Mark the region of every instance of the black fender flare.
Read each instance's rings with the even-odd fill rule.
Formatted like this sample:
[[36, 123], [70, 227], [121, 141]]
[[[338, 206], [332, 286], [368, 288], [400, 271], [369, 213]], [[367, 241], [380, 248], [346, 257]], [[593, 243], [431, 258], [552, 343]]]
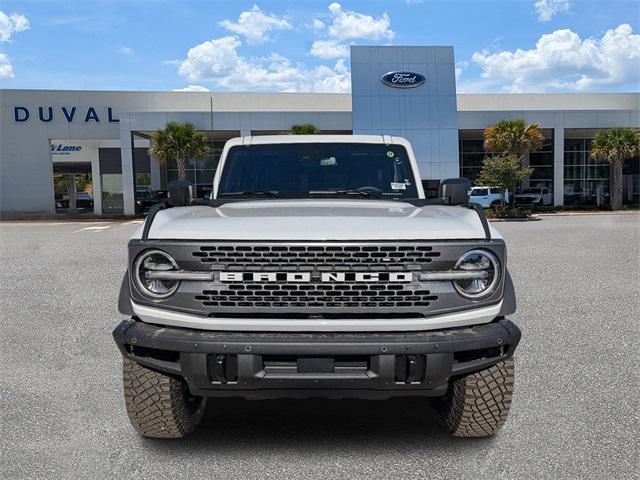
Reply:
[[506, 272], [504, 288], [503, 293], [503, 301], [500, 313], [498, 315], [503, 316], [509, 315], [515, 313], [516, 309], [516, 297], [514, 285], [512, 279], [508, 270]]
[[118, 301], [118, 311], [122, 314], [130, 316], [134, 315], [133, 309], [131, 303], [128, 271], [126, 271], [123, 278], [121, 285]]

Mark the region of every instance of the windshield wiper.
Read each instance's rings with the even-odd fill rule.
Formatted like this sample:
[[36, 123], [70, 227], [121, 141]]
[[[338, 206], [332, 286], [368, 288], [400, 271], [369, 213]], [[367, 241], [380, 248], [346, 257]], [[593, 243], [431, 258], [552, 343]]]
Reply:
[[255, 196], [260, 195], [267, 196], [271, 198], [277, 198], [279, 193], [278, 191], [272, 190], [261, 190], [259, 191], [245, 191], [229, 192], [219, 193], [217, 197], [230, 197], [251, 196]]
[[323, 190], [309, 191], [308, 193], [310, 196], [315, 195], [325, 195], [329, 196], [334, 195], [357, 195], [366, 197], [370, 197], [371, 193], [366, 191], [354, 189], [350, 189], [348, 190]]

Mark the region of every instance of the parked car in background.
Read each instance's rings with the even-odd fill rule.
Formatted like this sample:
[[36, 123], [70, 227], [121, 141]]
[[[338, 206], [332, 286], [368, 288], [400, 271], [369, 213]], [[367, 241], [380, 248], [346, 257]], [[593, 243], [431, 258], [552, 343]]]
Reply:
[[148, 211], [152, 206], [158, 203], [167, 198], [167, 191], [146, 190], [136, 191], [136, 206], [139, 213], [143, 213]]
[[[469, 196], [469, 203], [476, 203], [480, 205], [484, 208], [489, 208], [498, 206], [501, 201], [501, 196], [500, 189], [496, 187], [472, 187]], [[508, 203], [509, 199], [508, 191], [505, 191], [505, 203]]]
[[553, 205], [553, 200], [552, 195], [548, 188], [542, 187], [536, 187], [532, 188], [527, 188], [514, 196], [516, 205], [536, 205], [534, 206]]

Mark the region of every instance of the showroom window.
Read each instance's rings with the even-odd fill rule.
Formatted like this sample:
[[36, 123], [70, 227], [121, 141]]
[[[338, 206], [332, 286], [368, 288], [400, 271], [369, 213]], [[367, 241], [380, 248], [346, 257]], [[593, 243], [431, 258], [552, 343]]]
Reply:
[[608, 163], [591, 158], [590, 153], [592, 140], [587, 138], [565, 139], [564, 150], [564, 205], [602, 205], [609, 202], [609, 188], [610, 168]]
[[[474, 185], [483, 165], [484, 159], [488, 156], [496, 155], [498, 152], [485, 152], [483, 142], [483, 130], [463, 130], [459, 132], [460, 171], [461, 177], [468, 178]], [[553, 134], [552, 130], [544, 129], [543, 133], [545, 137], [543, 145], [540, 150], [529, 154], [529, 164], [535, 169], [529, 180], [529, 186], [534, 187], [542, 187], [551, 190], [553, 186]]]
[[544, 142], [540, 150], [529, 153], [529, 165], [535, 169], [529, 179], [529, 187], [542, 187], [552, 190], [553, 186], [553, 145], [554, 141], [551, 135], [549, 137], [545, 136]]
[[[198, 198], [202, 198], [206, 197], [211, 193], [215, 171], [219, 161], [225, 141], [209, 141], [209, 151], [205, 157], [199, 160], [191, 159], [187, 160], [186, 165], [186, 179], [192, 182], [196, 187], [196, 194]], [[176, 160], [172, 160], [167, 163], [167, 182], [179, 179]]]

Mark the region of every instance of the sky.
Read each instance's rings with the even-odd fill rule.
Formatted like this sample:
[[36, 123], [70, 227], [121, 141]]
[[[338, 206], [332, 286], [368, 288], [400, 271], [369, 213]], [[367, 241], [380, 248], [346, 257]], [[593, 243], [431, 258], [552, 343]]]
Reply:
[[0, 0], [0, 88], [168, 91], [172, 90], [350, 92], [349, 45], [454, 45], [458, 92], [617, 92], [640, 91], [640, 2], [636, 0], [511, 0], [507, 1], [457, 0], [279, 1], [153, 0]]

